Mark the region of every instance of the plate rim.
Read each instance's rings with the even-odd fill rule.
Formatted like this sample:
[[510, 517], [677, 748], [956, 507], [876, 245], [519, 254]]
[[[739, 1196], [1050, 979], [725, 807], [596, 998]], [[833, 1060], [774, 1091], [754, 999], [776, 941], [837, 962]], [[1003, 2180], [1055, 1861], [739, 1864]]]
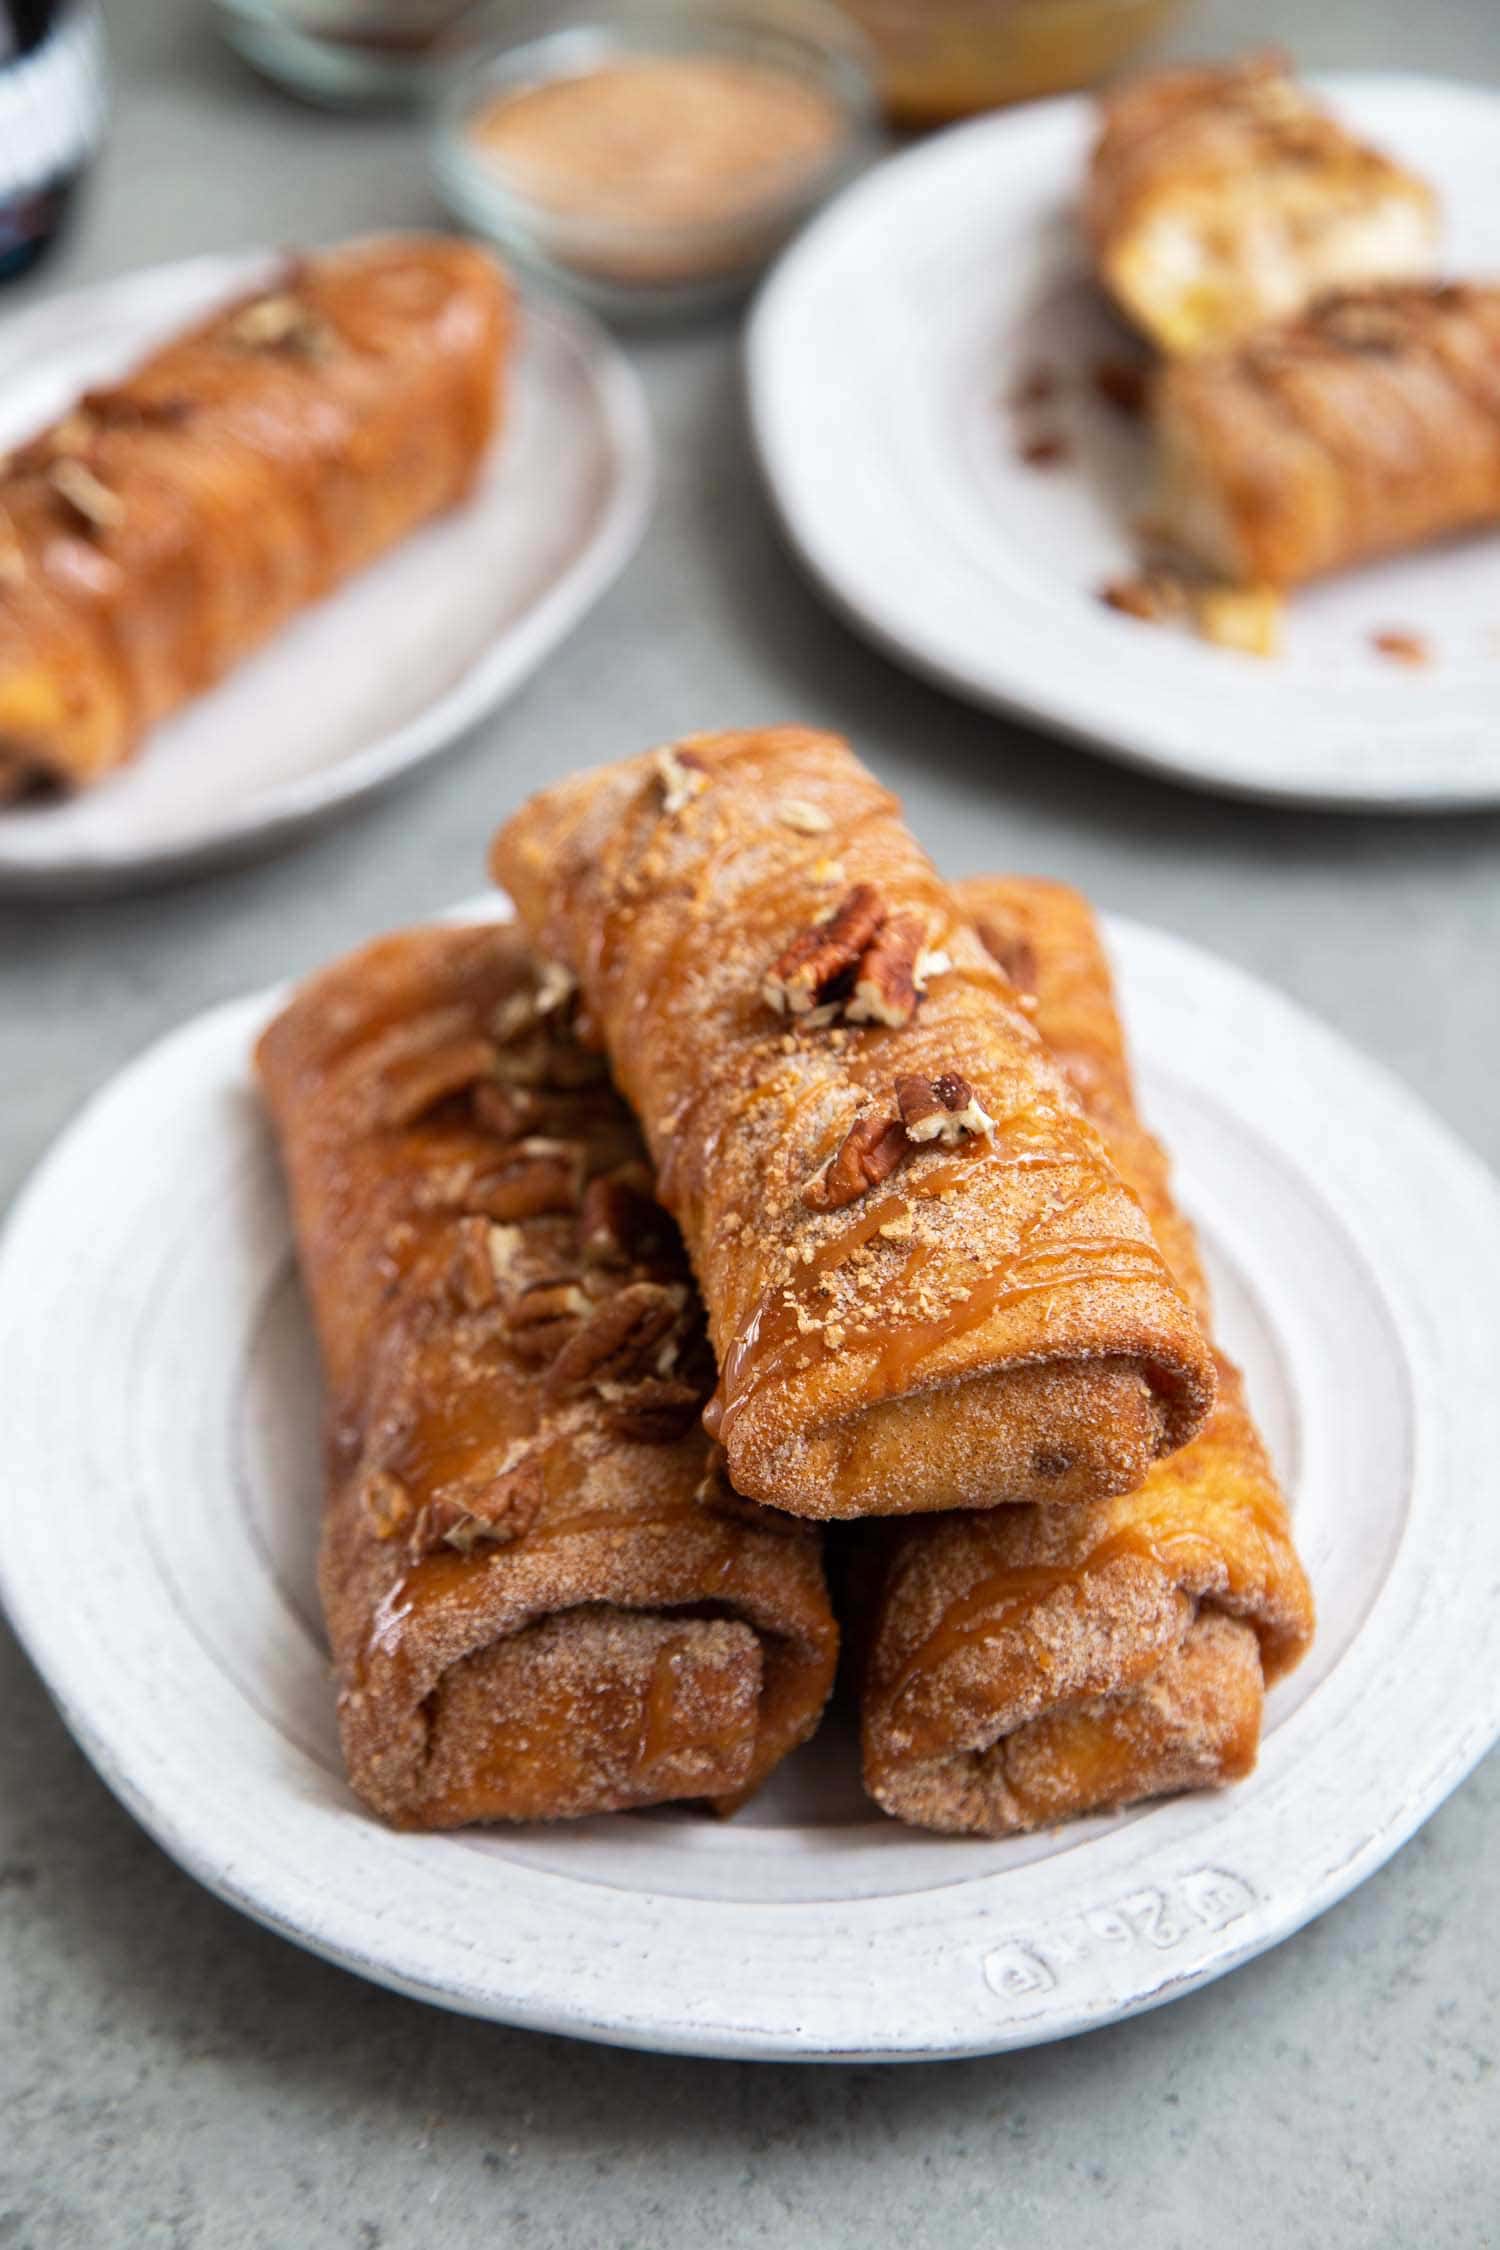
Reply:
[[[810, 582], [844, 622], [901, 667], [965, 702], [1162, 780], [1235, 800], [1301, 810], [1396, 815], [1463, 813], [1500, 804], [1500, 753], [1479, 779], [1422, 773], [1420, 745], [1413, 750], [1413, 774], [1399, 782], [1363, 782], [1357, 772], [1321, 773], [1315, 781], [1258, 776], [1214, 760], [1211, 750], [1196, 761], [1162, 745], [1150, 725], [1122, 707], [1107, 721], [1078, 711], [1057, 674], [1031, 675], [1011, 664], [1008, 678], [981, 677], [925, 639], [925, 625], [903, 617], [900, 592], [889, 595], [852, 559], [857, 543], [827, 530], [828, 510], [809, 500], [786, 465], [770, 390], [781, 338], [778, 331], [837, 232], [864, 208], [877, 213], [883, 201], [953, 163], [956, 150], [1081, 123], [1092, 106], [1092, 95], [1074, 92], [957, 123], [883, 160], [828, 203], [776, 262], [753, 301], [743, 344], [744, 385], [753, 454], [781, 534]], [[1500, 90], [1418, 70], [1308, 72], [1306, 82], [1335, 101], [1414, 92], [1488, 109], [1500, 127]], [[1245, 664], [1215, 650], [1193, 653]]]
[[[639, 376], [605, 327], [582, 308], [539, 293], [508, 269], [521, 327], [548, 333], [571, 353], [589, 380], [612, 465], [609, 489], [592, 534], [515, 622], [490, 639], [457, 679], [423, 709], [329, 767], [287, 779], [225, 818], [210, 834], [122, 855], [96, 843], [71, 847], [48, 861], [10, 862], [0, 855], [0, 901], [106, 895], [259, 857], [296, 833], [316, 831], [352, 804], [375, 798], [445, 751], [459, 747], [483, 718], [507, 701], [577, 627], [627, 566], [642, 541], [653, 511], [659, 478], [651, 412]], [[179, 281], [222, 284], [226, 293], [280, 254], [263, 245], [164, 260], [44, 295], [18, 311], [12, 327], [34, 319], [40, 326], [63, 309]], [[336, 586], [316, 608], [334, 610], [344, 589]], [[383, 241], [417, 230], [381, 229]], [[211, 701], [212, 686], [195, 703]]]
[[[134, 1738], [126, 1755], [110, 1732], [111, 1713], [82, 1706], [69, 1688], [66, 1627], [43, 1590], [28, 1584], [19, 1536], [10, 1517], [0, 1520], [0, 1602], [65, 1722], [111, 1791], [175, 1860], [214, 1894], [309, 1951], [399, 1992], [478, 2017], [627, 2047], [740, 2059], [903, 2061], [989, 2054], [1072, 2035], [1152, 2008], [1215, 1979], [1287, 1937], [1343, 1897], [1390, 1857], [1472, 1769], [1500, 1733], [1500, 1667], [1480, 1678], [1436, 1751], [1423, 1744], [1421, 1787], [1393, 1784], [1383, 1820], [1359, 1819], [1354, 1847], [1297, 1895], [1244, 1917], [1238, 1934], [1186, 1974], [1172, 1975], [1168, 1958], [1155, 1958], [1156, 1981], [1101, 1999], [1086, 1994], [1037, 2023], [997, 2013], [983, 2036], [945, 2037], [929, 2023], [918, 2036], [870, 2046], [801, 2026], [768, 2030], [707, 2009], [689, 2019], [664, 2017], [648, 2000], [598, 2011], [572, 1990], [506, 1993], [410, 1966], [426, 1932], [380, 1953], [336, 1923], [350, 1903], [280, 1864], [271, 1850], [253, 1875], [210, 1832], [195, 1835], [181, 1800], [151, 1793], [152, 1760]], [[1481, 1191], [1500, 1245], [1500, 1184], [1477, 1156], [1401, 1082], [1276, 988], [1203, 948], [1150, 926], [1110, 915], [1105, 934], [1119, 954], [1154, 946], [1163, 960], [1210, 974], [1322, 1042], [1333, 1069], [1354, 1069], [1402, 1133], [1415, 1134], [1455, 1187]], [[139, 1092], [170, 1060], [263, 1017], [289, 989], [284, 984], [218, 1003], [159, 1039], [105, 1083], [44, 1156], [9, 1212], [0, 1244], [0, 1330], [15, 1322], [13, 1264], [24, 1278], [24, 1238], [72, 1160], [116, 1104]], [[951, 1885], [865, 1898], [744, 1905], [654, 1892], [643, 1896], [678, 1923], [714, 1913], [773, 1921], [789, 1938], [819, 1913], [867, 1924], [871, 1946], [906, 1914], [941, 1921], [932, 1899], [952, 1898], [947, 1920], [967, 1925], [1011, 1871], [999, 1870]], [[577, 1880], [509, 1861], [497, 1882], [520, 1906], [550, 1890], [567, 1894], [581, 1925]], [[1412, 1559], [1404, 1536], [1376, 1602], [1341, 1661], [1347, 1665]], [[1174, 1809], [1201, 1801], [1171, 1800], [1152, 1810], [1167, 1859], [1183, 1860], [1171, 1823]], [[433, 1839], [397, 1838], [356, 1812], [355, 1840], [372, 1830], [409, 1857]], [[1123, 1825], [1094, 1840], [1106, 1860], [1128, 1833]], [[643, 1893], [606, 1892], [625, 1921]], [[1418, 1434], [1424, 1423], [1418, 1364], [1413, 1362]], [[350, 1819], [345, 1809], [322, 1806], [314, 1820]], [[1003, 1912], [982, 1942], [1008, 1937]], [[1469, 1637], [1484, 1627], [1478, 1592]], [[1316, 1692], [1322, 1695], [1339, 1677], [1338, 1664]], [[1499, 1517], [1490, 1536], [1500, 1562]], [[1208, 1801], [1233, 1811], [1235, 1795]], [[1376, 1267], [1383, 1302], [1391, 1283]]]

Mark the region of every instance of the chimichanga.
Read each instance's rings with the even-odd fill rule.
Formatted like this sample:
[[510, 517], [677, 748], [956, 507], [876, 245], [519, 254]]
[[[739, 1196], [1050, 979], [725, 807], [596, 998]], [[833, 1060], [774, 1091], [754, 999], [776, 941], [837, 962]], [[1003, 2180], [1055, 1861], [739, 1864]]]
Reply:
[[699, 1308], [675, 1228], [652, 1198], [638, 1135], [597, 1061], [573, 1040], [565, 992], [539, 969], [514, 927], [415, 929], [373, 944], [311, 980], [262, 1038], [257, 1061], [291, 1185], [300, 1260], [320, 1339], [326, 1381], [329, 1483], [319, 1582], [340, 1684], [339, 1720], [351, 1781], [369, 1805], [404, 1827], [566, 1817], [675, 1799], [709, 1799], [730, 1810], [816, 1725], [831, 1683], [837, 1643], [814, 1529], [748, 1505], [729, 1488], [699, 1418], [713, 1375]]
[[[1154, 1468], [1138, 1491], [1074, 1512], [1023, 1508], [869, 1528], [870, 1549], [855, 1574], [863, 1614], [851, 1622], [864, 1648], [862, 1710], [866, 1786], [887, 1811], [908, 1822], [958, 1833], [1007, 1834], [1159, 1794], [1236, 1780], [1256, 1762], [1265, 1685], [1299, 1662], [1313, 1634], [1313, 1604], [1275, 1476], [1250, 1416], [1239, 1373], [1221, 1357], [1218, 1400], [1207, 1426], [1187, 1447]], [[1166, 1156], [1137, 1117], [1109, 972], [1086, 901], [1058, 885], [1015, 880], [964, 884], [962, 899], [1015, 979], [1035, 993], [1038, 1023], [1150, 1217], [1169, 1260], [1207, 1322], [1207, 1291], [1191, 1227], [1171, 1199]]]
[[1086, 189], [1083, 220], [1099, 275], [1122, 309], [1165, 350], [1176, 354], [1234, 342], [1267, 322], [1296, 314], [1327, 289], [1423, 275], [1431, 270], [1437, 227], [1436, 200], [1427, 184], [1353, 136], [1300, 86], [1280, 55], [1264, 53], [1219, 66], [1189, 66], [1148, 76], [1105, 96]]
[[292, 616], [469, 490], [494, 431], [512, 319], [508, 284], [487, 254], [457, 241], [405, 236], [295, 260], [275, 281], [164, 345], [122, 382], [84, 396], [71, 413], [0, 464], [0, 796], [41, 780], [70, 790], [98, 780], [129, 758], [154, 723], [216, 680]]
[[1301, 320], [1227, 352], [1171, 366], [1156, 395], [1164, 485], [1155, 518], [1163, 535], [1207, 567], [1232, 580], [1286, 586], [1442, 535], [1500, 521], [1500, 285], [1396, 286], [1330, 298]]
[[704, 737], [574, 778], [524, 806], [497, 838], [492, 862], [543, 951], [580, 979], [584, 1007], [645, 1130], [666, 1204], [680, 1221], [705, 1299], [721, 1377], [708, 1417], [738, 1490], [783, 1509], [824, 1518], [925, 1511], [1026, 1499], [1079, 1503], [1138, 1485], [1153, 1461], [1193, 1436], [1213, 1402], [1212, 1356], [1140, 1213], [1001, 973], [883, 791], [838, 738], [792, 727]]

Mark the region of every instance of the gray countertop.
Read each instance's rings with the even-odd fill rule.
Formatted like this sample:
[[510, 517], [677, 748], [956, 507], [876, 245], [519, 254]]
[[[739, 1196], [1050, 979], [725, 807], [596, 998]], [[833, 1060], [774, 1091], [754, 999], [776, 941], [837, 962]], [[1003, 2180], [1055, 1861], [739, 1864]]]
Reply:
[[[249, 1924], [196, 1888], [132, 1825], [83, 1761], [19, 1652], [0, 1627], [0, 2246], [328, 2246], [805, 2244], [939, 2246], [1266, 2243], [1444, 2247], [1500, 2242], [1500, 1953], [1500, 1758], [1492, 1757], [1382, 1874], [1281, 1949], [1174, 2007], [1083, 2040], [1010, 2058], [898, 2070], [714, 2065], [610, 2052], [457, 2020], [358, 1983]], [[549, 776], [692, 728], [793, 718], [838, 725], [906, 799], [917, 830], [953, 872], [1007, 865], [1067, 876], [1109, 906], [1180, 931], [1291, 991], [1404, 1079], [1492, 1163], [1500, 1162], [1500, 817], [1360, 819], [1257, 809], [1177, 792], [951, 702], [887, 665], [824, 612], [781, 552], [745, 444], [734, 331], [723, 325], [630, 345], [650, 391], [664, 467], [658, 512], [638, 561], [571, 642], [477, 738], [397, 795], [258, 865], [109, 903], [0, 910], [0, 1197], [8, 1197], [82, 1101], [131, 1055], [196, 1011], [472, 891], [495, 820]], [[193, 0], [113, 0], [116, 129], [75, 237], [43, 278], [0, 303], [198, 248], [323, 236], [434, 216], [418, 147], [396, 123], [322, 118], [266, 90], [224, 56]], [[1220, 1], [1195, 16], [1181, 44], [1210, 50], [1280, 34], [1307, 65], [1417, 68], [1500, 81], [1500, 14], [1485, 0]]]

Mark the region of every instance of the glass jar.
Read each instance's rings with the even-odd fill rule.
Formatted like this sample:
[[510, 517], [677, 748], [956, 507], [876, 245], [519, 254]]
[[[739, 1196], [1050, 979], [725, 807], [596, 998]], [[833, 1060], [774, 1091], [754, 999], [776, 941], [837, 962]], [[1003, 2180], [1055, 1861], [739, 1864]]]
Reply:
[[937, 124], [993, 107], [1077, 88], [1101, 79], [1136, 53], [1178, 10], [1183, 0], [841, 0], [876, 50], [886, 111], [896, 122], [917, 126]]
[[70, 0], [0, 0], [0, 281], [23, 273], [45, 254], [65, 224], [78, 181], [97, 150], [104, 126], [103, 36], [97, 7]]

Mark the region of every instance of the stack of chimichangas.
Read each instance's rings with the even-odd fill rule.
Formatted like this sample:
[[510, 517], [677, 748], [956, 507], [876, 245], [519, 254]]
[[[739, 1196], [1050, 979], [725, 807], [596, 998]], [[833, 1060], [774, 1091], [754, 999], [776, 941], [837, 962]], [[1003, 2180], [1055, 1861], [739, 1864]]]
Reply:
[[822, 1565], [822, 1523], [849, 1522], [844, 1627], [857, 1659], [867, 1789], [892, 1815], [936, 1829], [997, 1835], [1247, 1773], [1257, 1754], [1265, 1687], [1307, 1649], [1313, 1611], [1283, 1502], [1233, 1368], [1215, 1353], [1193, 1233], [1171, 1200], [1165, 1156], [1137, 1117], [1107, 966], [1087, 905], [1057, 885], [1003, 878], [947, 888], [902, 823], [898, 806], [834, 737], [788, 729], [700, 737], [570, 781], [528, 804], [499, 834], [492, 859], [522, 925], [430, 927], [377, 942], [309, 983], [262, 1039], [258, 1067], [281, 1138], [327, 1377], [330, 1485], [321, 1574], [351, 1778], [372, 1808], [409, 1827], [562, 1816], [683, 1799], [731, 1810], [816, 1726], [832, 1686], [839, 1635]]

